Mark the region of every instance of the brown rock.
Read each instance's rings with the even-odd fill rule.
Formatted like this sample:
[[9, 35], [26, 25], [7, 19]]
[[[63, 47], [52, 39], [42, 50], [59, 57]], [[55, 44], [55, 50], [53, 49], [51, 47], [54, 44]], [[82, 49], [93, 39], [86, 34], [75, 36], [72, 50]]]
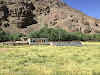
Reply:
[[15, 32], [19, 32], [23, 33], [30, 32], [33, 30], [36, 30], [36, 28], [40, 29], [42, 27], [48, 25], [48, 27], [59, 28], [57, 27], [65, 29], [67, 31], [71, 32], [76, 31], [84, 33], [99, 33], [100, 31], [100, 20], [96, 19], [86, 15], [81, 12], [70, 7], [64, 3], [59, 0], [3, 0], [3, 3], [1, 0], [0, 5], [0, 24], [4, 21], [8, 21], [9, 27], [5, 29], [4, 27], [4, 30], [8, 32], [12, 32], [13, 33], [15, 29]]

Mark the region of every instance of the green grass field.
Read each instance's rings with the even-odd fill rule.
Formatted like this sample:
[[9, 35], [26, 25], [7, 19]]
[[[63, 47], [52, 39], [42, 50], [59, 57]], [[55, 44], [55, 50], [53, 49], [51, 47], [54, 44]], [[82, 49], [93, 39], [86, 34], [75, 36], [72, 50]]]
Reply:
[[[84, 42], [85, 46], [80, 47], [70, 46], [65, 47], [47, 46], [0, 46], [0, 75], [100, 75], [100, 43], [94, 42], [88, 43], [90, 42]], [[92, 46], [93, 45], [95, 46]]]

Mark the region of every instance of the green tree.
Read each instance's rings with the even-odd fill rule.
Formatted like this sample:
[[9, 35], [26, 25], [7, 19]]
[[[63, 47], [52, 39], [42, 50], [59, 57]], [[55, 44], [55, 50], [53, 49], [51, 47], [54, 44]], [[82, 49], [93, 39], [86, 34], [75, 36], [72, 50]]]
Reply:
[[34, 31], [30, 33], [27, 35], [27, 37], [32, 38], [38, 38], [39, 36], [39, 31]]
[[20, 40], [21, 37], [26, 36], [24, 34], [20, 33], [16, 33], [14, 34], [9, 34], [8, 38], [9, 38], [10, 41], [16, 41]]

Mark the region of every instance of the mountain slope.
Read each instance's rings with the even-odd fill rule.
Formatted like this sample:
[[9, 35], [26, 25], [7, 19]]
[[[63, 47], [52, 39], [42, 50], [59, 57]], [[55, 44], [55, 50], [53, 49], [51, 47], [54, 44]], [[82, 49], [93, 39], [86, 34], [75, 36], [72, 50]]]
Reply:
[[6, 1], [1, 1], [0, 4], [0, 16], [1, 28], [7, 32], [14, 33], [18, 32], [27, 34], [28, 33], [34, 30], [37, 30], [45, 26], [47, 26], [51, 28], [62, 28], [69, 32], [73, 32], [78, 31], [84, 33], [99, 33], [100, 31], [100, 20], [98, 20], [89, 16], [86, 15], [81, 12], [70, 7], [59, 0], [4, 0]]

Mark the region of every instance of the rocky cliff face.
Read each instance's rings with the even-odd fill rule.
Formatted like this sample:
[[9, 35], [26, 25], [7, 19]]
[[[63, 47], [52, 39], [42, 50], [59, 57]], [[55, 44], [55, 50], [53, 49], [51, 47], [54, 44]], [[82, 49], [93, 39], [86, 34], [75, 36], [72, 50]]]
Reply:
[[3, 0], [1, 1], [0, 2], [0, 27], [6, 31], [7, 32], [13, 33], [16, 32], [25, 33], [25, 34], [30, 32], [34, 30], [37, 30], [45, 26], [47, 26], [51, 28], [62, 28], [69, 32], [74, 32], [76, 31], [84, 33], [99, 33], [100, 31], [100, 20], [98, 20], [89, 16], [86, 15], [77, 10], [74, 9], [65, 4], [59, 0], [7, 0]]

